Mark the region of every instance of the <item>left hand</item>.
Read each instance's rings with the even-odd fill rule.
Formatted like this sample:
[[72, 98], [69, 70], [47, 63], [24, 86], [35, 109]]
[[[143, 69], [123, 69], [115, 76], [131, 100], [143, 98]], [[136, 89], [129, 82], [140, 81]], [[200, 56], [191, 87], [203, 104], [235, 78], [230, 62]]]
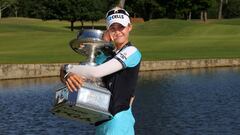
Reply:
[[83, 77], [78, 76], [78, 75], [73, 73], [69, 73], [65, 78], [63, 77], [67, 74], [64, 72], [64, 66], [62, 66], [60, 70], [60, 79], [62, 82], [63, 83], [67, 85], [69, 91], [71, 92], [76, 91], [81, 88], [81, 87], [83, 84], [85, 80]]
[[83, 77], [78, 76], [78, 75], [73, 73], [69, 73], [65, 78], [65, 83], [67, 86], [69, 91], [71, 92], [76, 91], [82, 87], [85, 80]]

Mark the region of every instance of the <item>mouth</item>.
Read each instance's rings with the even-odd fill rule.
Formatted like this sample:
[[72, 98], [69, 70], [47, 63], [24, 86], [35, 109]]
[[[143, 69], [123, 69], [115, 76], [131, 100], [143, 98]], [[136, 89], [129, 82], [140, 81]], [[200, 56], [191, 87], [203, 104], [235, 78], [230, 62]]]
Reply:
[[114, 39], [118, 39], [124, 37], [121, 35], [119, 35], [114, 37], [116, 38]]

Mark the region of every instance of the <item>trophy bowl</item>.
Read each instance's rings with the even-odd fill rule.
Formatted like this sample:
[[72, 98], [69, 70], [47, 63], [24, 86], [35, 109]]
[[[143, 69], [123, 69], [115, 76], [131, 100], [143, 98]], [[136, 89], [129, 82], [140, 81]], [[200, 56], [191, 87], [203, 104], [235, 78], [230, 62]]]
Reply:
[[103, 40], [103, 31], [94, 29], [85, 29], [83, 30], [82, 30], [78, 33], [77, 38], [74, 39], [70, 41], [70, 47], [77, 53], [84, 56], [87, 56], [88, 60], [84, 63], [86, 64], [91, 65], [97, 65], [95, 61], [96, 56], [100, 53], [103, 53], [108, 55], [108, 53], [112, 52], [113, 48], [113, 45], [110, 43]]

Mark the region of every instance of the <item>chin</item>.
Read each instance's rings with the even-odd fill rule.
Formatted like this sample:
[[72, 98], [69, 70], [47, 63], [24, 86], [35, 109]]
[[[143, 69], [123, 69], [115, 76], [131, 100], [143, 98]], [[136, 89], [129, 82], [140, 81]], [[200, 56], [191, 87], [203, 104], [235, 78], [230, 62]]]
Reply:
[[119, 44], [123, 44], [124, 42], [125, 41], [121, 39], [117, 39], [116, 38], [115, 43]]
[[115, 41], [116, 44], [123, 44], [125, 42]]

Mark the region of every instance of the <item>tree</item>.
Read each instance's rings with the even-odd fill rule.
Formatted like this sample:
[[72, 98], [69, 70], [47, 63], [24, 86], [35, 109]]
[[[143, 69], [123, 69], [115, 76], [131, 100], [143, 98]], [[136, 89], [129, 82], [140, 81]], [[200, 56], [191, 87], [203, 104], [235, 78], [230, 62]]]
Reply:
[[[72, 32], [74, 27], [74, 22], [78, 21], [78, 20], [82, 21], [85, 17], [85, 13], [87, 12], [87, 9], [85, 5], [87, 0], [44, 0], [41, 8], [39, 11], [43, 20], [57, 19], [62, 20], [66, 20], [70, 22], [70, 27]], [[49, 2], [50, 1], [52, 2]], [[83, 23], [82, 24], [83, 26]]]
[[16, 2], [12, 4], [11, 8], [13, 9], [15, 17], [18, 17], [19, 3], [17, 0]]
[[53, 19], [66, 20], [70, 22], [70, 27], [73, 32], [74, 24], [76, 21], [80, 21], [82, 25], [80, 26], [83, 27], [84, 23], [84, 21], [92, 21], [92, 27], [94, 23], [93, 22], [98, 20], [104, 18], [104, 14], [107, 6], [107, 4], [106, 0], [103, 1], [99, 0], [50, 0], [54, 2], [49, 2], [49, 0], [45, 0], [42, 7], [39, 11], [41, 12], [42, 19], [46, 20]]
[[[219, 5], [218, 14], [218, 19], [222, 19], [223, 15], [223, 8], [224, 4], [228, 4], [228, 0], [218, 0]], [[229, 2], [231, 2], [231, 3], [235, 0]]]
[[12, 4], [11, 8], [15, 15], [16, 16], [28, 17], [33, 18], [39, 18], [43, 17], [40, 15], [42, 15], [41, 13], [43, 9], [43, 3], [46, 1], [48, 1], [51, 5], [53, 0], [40, 0], [42, 1], [36, 0], [15, 0], [17, 1], [13, 4]]
[[131, 1], [126, 1], [126, 4], [130, 4], [125, 6], [129, 9], [130, 9], [131, 12], [129, 12], [134, 14], [134, 18], [135, 16], [139, 16], [143, 18], [145, 22], [146, 21], [147, 21], [153, 18], [155, 18], [154, 15], [158, 15], [161, 14], [162, 10], [163, 10], [160, 6], [158, 2], [155, 0], [129, 0]]
[[198, 1], [194, 0], [177, 0], [181, 3], [177, 4], [179, 5], [178, 9], [179, 7], [178, 11], [179, 10], [182, 15], [183, 13], [184, 19], [191, 20], [192, 18], [192, 13], [197, 12], [199, 9], [199, 4], [198, 2], [200, 1], [196, 0]]
[[228, 0], [230, 1], [226, 2], [226, 4], [223, 9], [223, 13], [222, 13], [224, 18], [239, 18], [240, 16], [240, 1], [238, 0]]
[[176, 6], [175, 9], [176, 7], [176, 13], [177, 15], [175, 16], [179, 16], [180, 14], [180, 17], [186, 19], [191, 20], [192, 10], [193, 12], [195, 5], [194, 7], [194, 2], [191, 0], [176, 0], [174, 1]]
[[85, 0], [60, 0], [59, 5], [58, 3], [59, 13], [60, 13], [58, 17], [58, 19], [63, 20], [67, 20], [71, 22], [71, 31], [73, 31], [74, 23], [75, 22], [79, 20], [82, 22], [82, 28], [83, 26], [83, 22], [86, 16], [85, 15], [86, 12], [88, 11], [86, 6], [84, 5], [86, 4]]
[[222, 10], [223, 4], [223, 0], [220, 0], [219, 5], [218, 18], [218, 19], [222, 19]]
[[85, 6], [86, 6], [87, 10], [88, 11], [84, 13], [85, 19], [83, 20], [87, 21], [91, 21], [92, 23], [92, 28], [94, 28], [94, 21], [97, 21], [105, 17], [104, 15], [105, 15], [106, 10], [107, 6], [105, 5], [107, 5], [106, 1], [98, 0], [88, 0], [88, 1]]
[[2, 17], [2, 12], [7, 8], [10, 6], [12, 5], [10, 4], [12, 4], [16, 1], [14, 0], [0, 0], [0, 20]]
[[207, 11], [211, 6], [213, 2], [212, 0], [195, 0], [197, 5], [197, 8], [200, 12], [200, 17], [202, 21], [207, 21]]

